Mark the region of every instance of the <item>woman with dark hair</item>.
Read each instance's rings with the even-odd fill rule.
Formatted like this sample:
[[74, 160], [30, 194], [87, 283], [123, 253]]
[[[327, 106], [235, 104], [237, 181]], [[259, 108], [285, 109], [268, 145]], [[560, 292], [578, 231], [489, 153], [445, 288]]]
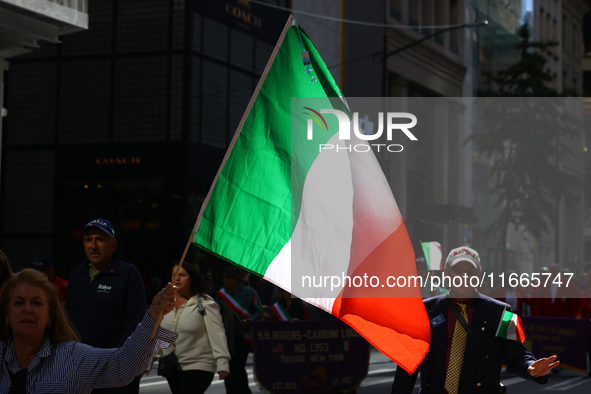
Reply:
[[229, 362], [230, 358], [223, 324], [218, 305], [208, 294], [208, 289], [202, 275], [190, 264], [183, 262], [180, 266], [176, 265], [173, 269], [174, 284], [178, 289], [177, 299], [174, 312], [164, 317], [161, 325], [165, 328], [178, 333], [178, 338], [172, 347], [164, 350], [163, 357], [174, 352], [178, 360], [180, 370], [175, 370], [166, 377], [173, 394], [195, 393], [204, 393], [211, 383], [216, 372], [220, 379], [225, 379], [229, 374]]
[[89, 393], [95, 388], [118, 387], [125, 386], [144, 371], [153, 355], [162, 348], [174, 342], [177, 335], [160, 327], [155, 332], [154, 338], [151, 338], [157, 316], [170, 312], [174, 306], [176, 289], [170, 284], [155, 296], [143, 320], [121, 348], [100, 349], [79, 343], [79, 339], [60, 302], [56, 289], [43, 273], [33, 269], [24, 269], [19, 275], [8, 279], [0, 296], [0, 392], [13, 394], [45, 392], [74, 393]]

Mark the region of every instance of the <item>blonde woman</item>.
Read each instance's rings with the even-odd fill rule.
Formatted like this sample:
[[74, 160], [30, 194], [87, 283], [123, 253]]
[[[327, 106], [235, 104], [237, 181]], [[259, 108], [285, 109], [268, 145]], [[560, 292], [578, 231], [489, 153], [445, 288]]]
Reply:
[[170, 284], [155, 296], [144, 318], [121, 348], [101, 349], [79, 343], [79, 338], [66, 315], [59, 300], [56, 288], [43, 273], [33, 269], [24, 269], [19, 275], [8, 279], [0, 296], [0, 393], [7, 393], [91, 393], [92, 389], [125, 386], [144, 370], [156, 352], [174, 342], [177, 335], [158, 326], [152, 339], [152, 333], [159, 315], [169, 313], [174, 307], [176, 289]]

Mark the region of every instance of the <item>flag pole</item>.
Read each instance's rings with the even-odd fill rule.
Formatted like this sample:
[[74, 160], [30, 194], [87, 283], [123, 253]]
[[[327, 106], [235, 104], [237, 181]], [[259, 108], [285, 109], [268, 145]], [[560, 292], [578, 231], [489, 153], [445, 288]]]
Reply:
[[[285, 36], [290, 26], [294, 23], [294, 18], [290, 14], [278, 41], [264, 70], [252, 96], [250, 101], [233, 138], [217, 173], [210, 189], [202, 205], [190, 237], [179, 264], [182, 264], [187, 253], [192, 240], [195, 238], [195, 235], [201, 221], [205, 207], [206, 207], [212, 192], [213, 188], [217, 181], [232, 148], [236, 141], [260, 90], [277, 54]], [[156, 322], [151, 338], [153, 338], [157, 328], [161, 323], [163, 316], [163, 312], [160, 312], [159, 316]], [[175, 282], [178, 268], [173, 275], [173, 282]]]
[[[179, 270], [188, 252], [189, 246], [190, 248], [191, 243], [195, 236], [196, 228], [193, 228], [192, 232], [186, 245], [183, 253], [178, 265], [173, 274], [172, 282], [173, 286], [176, 280]], [[160, 311], [155, 326], [151, 335], [151, 338], [154, 338], [155, 334], [155, 333], [163, 318], [163, 311]]]

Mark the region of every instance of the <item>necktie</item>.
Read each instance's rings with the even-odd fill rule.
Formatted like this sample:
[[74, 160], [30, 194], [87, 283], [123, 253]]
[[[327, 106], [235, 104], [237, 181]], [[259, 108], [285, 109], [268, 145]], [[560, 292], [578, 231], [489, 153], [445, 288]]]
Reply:
[[[456, 321], [453, 336], [451, 349], [445, 383], [445, 388], [448, 394], [457, 394], [461, 369], [462, 367], [465, 347], [466, 345], [467, 333], [459, 321]], [[462, 318], [468, 323], [467, 306], [462, 303], [457, 303]]]

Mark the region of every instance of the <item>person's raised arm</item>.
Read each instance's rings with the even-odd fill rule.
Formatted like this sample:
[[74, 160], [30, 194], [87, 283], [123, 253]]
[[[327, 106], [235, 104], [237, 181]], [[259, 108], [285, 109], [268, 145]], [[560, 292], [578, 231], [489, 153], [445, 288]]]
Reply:
[[[156, 326], [156, 322], [159, 316], [167, 313], [173, 310], [175, 301], [177, 288], [170, 283], [153, 298], [150, 306], [142, 321], [121, 348], [94, 348], [86, 344], [74, 343], [71, 348], [71, 353], [67, 358], [71, 360], [75, 369], [79, 372], [76, 379], [93, 388], [120, 387], [127, 385], [137, 376], [146, 370], [154, 354], [174, 343], [179, 334]], [[150, 334], [155, 331], [154, 337]]]

